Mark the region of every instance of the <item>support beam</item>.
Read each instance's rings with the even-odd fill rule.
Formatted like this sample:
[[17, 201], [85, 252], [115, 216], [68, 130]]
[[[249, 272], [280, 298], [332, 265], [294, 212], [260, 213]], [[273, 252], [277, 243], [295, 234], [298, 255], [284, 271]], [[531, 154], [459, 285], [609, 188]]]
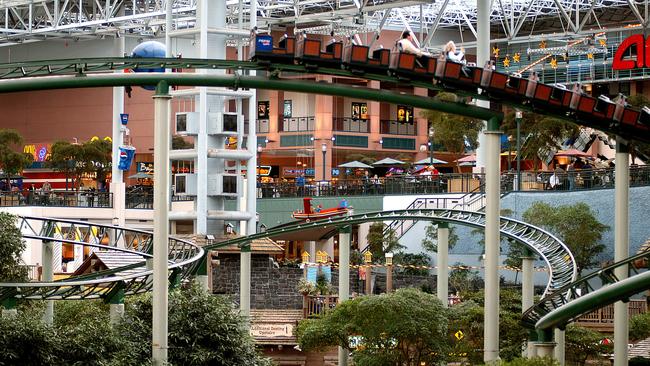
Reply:
[[[344, 226], [339, 233], [339, 281], [338, 285], [339, 289], [339, 303], [349, 299], [349, 286], [350, 254], [351, 230], [351, 226]], [[338, 366], [347, 366], [348, 362], [348, 350], [339, 346], [338, 351]]]
[[423, 44], [424, 47], [428, 47], [430, 44], [436, 31], [439, 24], [445, 13], [449, 0], [445, 0], [444, 2], [438, 11], [438, 15], [437, 15], [428, 32], [427, 31], [427, 36], [424, 41]]
[[488, 123], [486, 134], [486, 185], [485, 189], [486, 197], [485, 256], [485, 302], [484, 325], [484, 363], [493, 364], [499, 361], [499, 277], [498, 273], [500, 244], [500, 138], [499, 123], [497, 119], [493, 118]]
[[[524, 254], [521, 259], [522, 259], [522, 313], [534, 305], [534, 260], [535, 259], [534, 252], [526, 247]], [[534, 345], [530, 340], [523, 355], [530, 358], [535, 356]]]
[[436, 277], [437, 285], [437, 295], [443, 306], [444, 307], [448, 307], [448, 295], [449, 291], [448, 286], [448, 260], [449, 238], [449, 225], [446, 223], [438, 223], [437, 236], [437, 279]]
[[563, 6], [560, 2], [559, 0], [554, 0], [554, 2], [560, 13], [564, 19], [568, 24], [568, 26], [574, 31], [572, 32], [577, 32], [577, 30], [576, 26], [573, 22], [570, 17], [566, 12], [566, 11]]
[[[621, 138], [617, 138], [616, 145], [615, 188], [615, 226], [614, 230], [615, 240], [615, 262], [621, 261], [629, 256], [629, 158], [628, 147]], [[628, 303], [620, 301], [614, 304], [614, 366], [626, 366], [628, 362], [629, 323]], [[613, 274], [620, 280], [627, 279], [629, 271], [628, 265], [616, 267]]]
[[[42, 260], [42, 282], [53, 282], [53, 271], [54, 247], [54, 243], [50, 241], [46, 241], [43, 245]], [[45, 302], [46, 306], [43, 318], [44, 323], [49, 324], [53, 324], [54, 312], [54, 300], [46, 300]]]
[[556, 345], [554, 349], [553, 358], [559, 362], [560, 366], [565, 366], [565, 330], [555, 329], [554, 332], [554, 338]]
[[169, 161], [170, 139], [169, 117], [171, 96], [169, 94], [169, 85], [163, 81], [158, 84], [154, 97], [154, 164], [157, 168], [154, 172], [154, 220], [153, 297], [153, 311], [152, 360], [154, 365], [159, 366], [167, 365], [168, 337], [168, 247], [169, 225], [168, 215], [169, 189], [169, 178], [170, 166]]

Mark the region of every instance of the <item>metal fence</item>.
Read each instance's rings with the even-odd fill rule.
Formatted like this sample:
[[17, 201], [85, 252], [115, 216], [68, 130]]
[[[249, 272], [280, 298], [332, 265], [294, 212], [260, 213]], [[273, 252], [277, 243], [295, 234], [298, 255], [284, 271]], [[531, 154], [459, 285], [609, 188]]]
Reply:
[[[297, 186], [295, 182], [283, 182], [258, 184], [258, 198], [321, 196], [397, 195], [482, 192], [484, 188], [484, 174], [465, 173], [467, 174], [442, 174], [430, 176], [401, 176], [397, 177], [340, 179], [328, 181], [311, 181], [302, 186]], [[577, 170], [570, 172], [563, 171], [553, 172], [535, 172], [529, 171], [521, 172], [521, 191], [544, 191], [601, 189], [614, 187], [614, 168], [602, 169]], [[643, 186], [650, 185], [650, 167], [643, 166], [630, 168], [630, 186]], [[518, 191], [517, 174], [512, 172], [504, 172], [501, 176], [501, 192], [506, 192]]]
[[102, 192], [88, 192], [66, 191], [52, 191], [48, 193], [42, 192], [30, 192], [26, 193], [20, 192], [0, 192], [0, 206], [37, 206], [60, 207], [78, 207], [111, 208], [113, 204], [113, 197], [112, 193]]

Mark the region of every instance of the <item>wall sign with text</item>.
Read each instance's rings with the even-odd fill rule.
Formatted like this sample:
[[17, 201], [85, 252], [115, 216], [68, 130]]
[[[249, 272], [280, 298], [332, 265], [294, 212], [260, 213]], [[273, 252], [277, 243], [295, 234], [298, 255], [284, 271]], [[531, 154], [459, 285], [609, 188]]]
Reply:
[[617, 49], [614, 56], [612, 67], [615, 70], [627, 70], [637, 68], [650, 67], [650, 36], [646, 40], [642, 34], [635, 34], [623, 40]]

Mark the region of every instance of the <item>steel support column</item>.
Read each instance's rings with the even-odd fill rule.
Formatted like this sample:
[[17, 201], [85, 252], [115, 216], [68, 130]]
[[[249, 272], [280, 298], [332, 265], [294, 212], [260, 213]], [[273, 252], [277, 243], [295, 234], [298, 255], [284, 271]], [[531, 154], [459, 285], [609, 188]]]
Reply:
[[[522, 312], [524, 312], [534, 304], [534, 260], [535, 258], [533, 254], [535, 253], [526, 247], [524, 256], [522, 256]], [[534, 346], [533, 342], [529, 341], [528, 340], [526, 349], [523, 355], [530, 358], [535, 356]]]
[[[53, 264], [54, 254], [54, 243], [51, 241], [46, 241], [43, 243], [42, 260], [42, 282], [53, 282], [53, 270], [54, 262]], [[46, 305], [45, 310], [43, 317], [44, 323], [49, 324], [53, 324], [54, 312], [54, 300], [45, 300]]]
[[162, 81], [158, 84], [154, 97], [154, 164], [156, 168], [154, 172], [154, 197], [153, 208], [154, 234], [153, 289], [153, 311], [152, 360], [154, 365], [167, 365], [168, 331], [168, 246], [169, 226], [168, 213], [170, 169], [169, 157], [170, 141], [170, 129], [169, 124], [170, 102], [169, 87], [166, 82]]
[[437, 280], [437, 295], [443, 306], [444, 307], [448, 307], [448, 259], [449, 237], [449, 227], [447, 223], [438, 223], [437, 236]]
[[[615, 171], [615, 226], [614, 230], [615, 240], [615, 262], [621, 261], [629, 256], [629, 160], [628, 147], [619, 137], [616, 142]], [[628, 350], [627, 346], [629, 338], [629, 325], [628, 304], [620, 301], [614, 304], [614, 366], [623, 366], [628, 364]], [[615, 268], [614, 273], [619, 280], [627, 279], [629, 270], [627, 265]]]
[[489, 365], [499, 360], [499, 279], [498, 271], [500, 243], [500, 140], [499, 121], [495, 118], [488, 120], [488, 127], [486, 133], [486, 185], [485, 189], [486, 195], [485, 254], [485, 302], [484, 325], [484, 362]]
[[[338, 285], [339, 289], [339, 302], [345, 301], [349, 299], [349, 270], [351, 232], [351, 226], [344, 226], [339, 232], [339, 281]], [[347, 366], [348, 362], [348, 349], [339, 346], [338, 351], [338, 366]]]

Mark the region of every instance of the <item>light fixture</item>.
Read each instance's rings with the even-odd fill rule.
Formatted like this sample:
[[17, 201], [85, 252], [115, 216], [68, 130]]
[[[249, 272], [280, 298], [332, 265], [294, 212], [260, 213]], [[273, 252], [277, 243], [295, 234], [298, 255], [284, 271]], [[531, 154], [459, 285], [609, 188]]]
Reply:
[[364, 261], [367, 265], [368, 264], [372, 263], [372, 254], [369, 250], [364, 253]]
[[261, 153], [263, 149], [262, 146], [258, 146], [257, 148], [257, 152], [260, 153]]
[[207, 233], [206, 238], [209, 241], [213, 241], [215, 240], [215, 236], [212, 234], [208, 234]]
[[516, 111], [515, 116], [515, 118], [520, 119], [523, 117], [523, 113], [520, 111]]
[[385, 255], [386, 265], [390, 266], [391, 265], [393, 264], [393, 253], [391, 252], [386, 252]]
[[327, 146], [324, 142], [321, 146], [321, 148], [322, 152], [326, 152], [327, 150]]

